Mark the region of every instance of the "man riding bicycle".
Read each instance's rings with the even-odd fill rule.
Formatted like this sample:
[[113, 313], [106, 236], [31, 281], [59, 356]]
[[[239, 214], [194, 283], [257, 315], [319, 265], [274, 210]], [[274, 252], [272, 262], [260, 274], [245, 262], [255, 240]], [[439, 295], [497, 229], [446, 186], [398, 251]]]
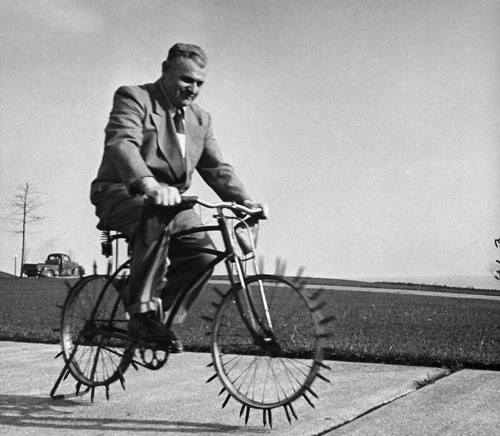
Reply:
[[[116, 92], [105, 134], [105, 145], [101, 165], [91, 187], [91, 200], [99, 220], [98, 228], [115, 230], [124, 234], [130, 239], [133, 249], [133, 256], [128, 287], [123, 292], [124, 305], [131, 318], [128, 327], [131, 334], [144, 341], [170, 343], [170, 352], [182, 352], [182, 345], [176, 334], [161, 323], [156, 314], [158, 307], [156, 296], [162, 299], [164, 310], [168, 309], [188, 284], [188, 279], [204, 269], [213, 257], [209, 254], [191, 252], [190, 247], [212, 248], [213, 244], [205, 232], [170, 239], [170, 235], [178, 231], [200, 225], [200, 219], [192, 209], [184, 210], [179, 207], [149, 207], [147, 203], [158, 206], [179, 206], [182, 195], [189, 187], [195, 169], [222, 200], [235, 202], [252, 208], [256, 207], [230, 164], [226, 163], [213, 134], [210, 114], [194, 103], [205, 80], [207, 60], [205, 52], [199, 46], [177, 43], [169, 51], [167, 59], [162, 65], [162, 75], [156, 82], [137, 86], [122, 86]], [[209, 271], [200, 285], [191, 293], [183, 310], [187, 311], [210, 277]]]

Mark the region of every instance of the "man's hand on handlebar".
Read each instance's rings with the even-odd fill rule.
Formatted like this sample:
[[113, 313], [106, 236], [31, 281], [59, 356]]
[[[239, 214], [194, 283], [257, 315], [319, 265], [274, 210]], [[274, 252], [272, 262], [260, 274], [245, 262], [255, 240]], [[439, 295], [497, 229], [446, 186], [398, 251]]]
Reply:
[[261, 203], [256, 203], [250, 200], [245, 200], [243, 203], [244, 206], [251, 209], [261, 209], [262, 212], [258, 214], [258, 219], [267, 219], [269, 215], [269, 207], [267, 204]]
[[153, 177], [144, 177], [140, 182], [139, 187], [142, 192], [146, 195], [151, 204], [161, 206], [175, 206], [181, 203], [182, 199], [180, 194], [177, 188], [169, 186], [162, 185], [156, 181]]
[[[137, 184], [137, 189], [147, 197], [148, 203], [152, 205], [169, 207], [176, 206], [183, 204], [187, 207], [191, 207], [197, 203], [207, 207], [217, 207], [225, 203], [212, 204], [202, 201], [197, 197], [181, 196], [177, 188], [170, 186], [163, 185], [157, 182], [154, 177], [148, 176], [141, 179]], [[269, 215], [269, 208], [267, 204], [260, 203], [256, 203], [250, 200], [245, 200], [241, 206], [234, 203], [226, 203], [226, 207], [231, 208], [236, 213], [244, 213], [252, 215], [258, 220], [263, 219], [267, 219]]]

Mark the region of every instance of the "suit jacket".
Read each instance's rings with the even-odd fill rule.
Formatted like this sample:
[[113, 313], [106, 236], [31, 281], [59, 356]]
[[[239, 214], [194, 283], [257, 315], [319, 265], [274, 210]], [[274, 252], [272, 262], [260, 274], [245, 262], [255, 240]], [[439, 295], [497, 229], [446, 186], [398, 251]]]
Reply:
[[224, 161], [220, 148], [213, 135], [210, 114], [193, 103], [184, 109], [185, 116], [186, 156], [183, 160], [175, 129], [169, 110], [172, 106], [158, 82], [137, 86], [126, 86], [119, 88], [115, 94], [113, 106], [105, 132], [105, 145], [102, 161], [96, 178], [91, 184], [91, 200], [102, 195], [106, 191], [110, 192], [127, 190], [130, 195], [138, 194], [134, 186], [142, 177], [153, 176], [160, 183], [177, 187], [182, 194], [190, 185], [195, 168], [204, 180], [223, 201], [234, 201], [240, 203], [250, 198], [241, 182], [234, 172], [233, 167]]

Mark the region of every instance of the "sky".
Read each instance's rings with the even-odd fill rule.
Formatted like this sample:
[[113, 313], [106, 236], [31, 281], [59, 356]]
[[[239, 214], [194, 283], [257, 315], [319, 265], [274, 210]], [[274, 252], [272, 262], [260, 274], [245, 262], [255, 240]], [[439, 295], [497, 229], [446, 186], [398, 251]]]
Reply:
[[[94, 259], [102, 266], [96, 217], [89, 201], [89, 185], [95, 176], [102, 155], [104, 134], [114, 92], [119, 86], [156, 82], [170, 46], [179, 41], [202, 45], [209, 57], [207, 80], [197, 102], [213, 116], [215, 134], [227, 160], [233, 165], [254, 199], [270, 205], [270, 219], [260, 225], [259, 250], [272, 271], [275, 257], [287, 260], [289, 275], [303, 265], [307, 276], [366, 279], [392, 278], [403, 281], [470, 286], [500, 287], [491, 275], [500, 254], [493, 241], [500, 236], [499, 151], [500, 0], [217, 0], [0, 0], [0, 217], [8, 214], [8, 204], [20, 184], [31, 183], [43, 199], [45, 220], [27, 233], [28, 262], [41, 262], [50, 251], [67, 252], [91, 271]], [[0, 221], [0, 271], [14, 272], [15, 257], [21, 254], [21, 240], [7, 221]], [[211, 201], [218, 198], [197, 179], [189, 193]]]

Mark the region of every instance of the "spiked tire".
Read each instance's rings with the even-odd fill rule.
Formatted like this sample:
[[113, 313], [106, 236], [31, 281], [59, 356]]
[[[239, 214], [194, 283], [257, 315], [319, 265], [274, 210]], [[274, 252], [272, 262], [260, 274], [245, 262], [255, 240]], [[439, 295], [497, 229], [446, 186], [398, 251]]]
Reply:
[[120, 279], [97, 275], [92, 275], [79, 280], [70, 291], [64, 304], [61, 322], [61, 332], [62, 354], [67, 365], [69, 371], [78, 382], [89, 387], [104, 386], [108, 387], [112, 383], [118, 380], [123, 384], [123, 375], [131, 362], [134, 351], [133, 346], [127, 336], [126, 325], [127, 321], [118, 290], [120, 286]]
[[327, 322], [320, 313], [321, 307], [316, 300], [318, 295], [308, 293], [299, 284], [295, 284], [278, 275], [257, 275], [247, 279], [244, 288], [240, 285], [231, 288], [223, 298], [215, 314], [211, 338], [211, 352], [216, 373], [224, 387], [220, 393], [227, 392], [223, 408], [231, 397], [242, 403], [242, 412], [247, 420], [251, 408], [263, 410], [263, 420], [272, 426], [270, 409], [282, 406], [290, 420], [290, 415], [296, 416], [291, 403], [302, 396], [313, 407], [310, 395], [317, 397], [310, 387], [317, 376], [328, 381], [319, 374], [320, 369], [327, 367], [322, 363], [324, 343], [326, 335], [324, 326]]

